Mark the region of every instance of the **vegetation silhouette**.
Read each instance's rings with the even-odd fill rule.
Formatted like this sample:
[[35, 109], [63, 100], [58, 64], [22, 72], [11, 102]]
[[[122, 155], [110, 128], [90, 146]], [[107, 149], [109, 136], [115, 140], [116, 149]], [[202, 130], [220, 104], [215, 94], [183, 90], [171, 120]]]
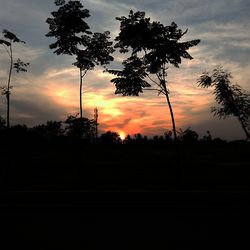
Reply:
[[230, 79], [232, 78], [231, 73], [225, 70], [221, 67], [217, 67], [211, 73], [205, 72], [201, 75], [198, 81], [198, 85], [203, 88], [214, 87], [214, 92], [215, 98], [220, 107], [212, 107], [211, 111], [214, 115], [224, 119], [229, 116], [235, 116], [239, 120], [240, 124], [246, 135], [247, 140], [250, 140], [250, 132], [249, 134], [250, 126], [250, 93], [241, 88], [238, 84], [232, 84]]
[[25, 42], [21, 40], [13, 33], [5, 29], [2, 31], [4, 39], [0, 39], [0, 45], [2, 45], [6, 51], [10, 59], [10, 65], [9, 69], [8, 78], [6, 86], [1, 86], [2, 90], [2, 94], [6, 96], [7, 102], [7, 113], [6, 117], [7, 121], [7, 128], [11, 127], [10, 126], [10, 98], [11, 90], [13, 87], [11, 84], [12, 73], [13, 69], [15, 69], [17, 73], [22, 72], [27, 72], [27, 69], [26, 69], [29, 64], [24, 62], [19, 58], [15, 61], [13, 55], [13, 44], [16, 43], [24, 43], [25, 45]]
[[50, 44], [50, 49], [53, 49], [55, 54], [59, 55], [63, 54], [76, 56], [76, 61], [72, 64], [80, 69], [80, 118], [83, 119], [82, 97], [83, 79], [89, 70], [93, 70], [96, 65], [104, 65], [109, 64], [110, 61], [113, 61], [113, 58], [110, 54], [114, 52], [112, 44], [109, 40], [110, 31], [106, 31], [102, 33], [92, 33], [89, 26], [83, 19], [90, 17], [89, 10], [83, 9], [83, 5], [78, 1], [55, 1], [56, 6], [60, 6], [58, 10], [51, 13], [53, 17], [46, 20], [49, 25], [50, 32], [45, 35], [48, 37], [55, 37], [57, 42]]
[[[108, 72], [118, 76], [110, 81], [116, 85], [116, 94], [121, 94], [125, 96], [137, 96], [145, 90], [154, 90], [158, 91], [158, 95], [163, 94], [166, 98], [171, 117], [174, 139], [177, 140], [177, 135], [174, 114], [169, 96], [170, 92], [167, 80], [167, 71], [170, 65], [178, 68], [182, 61], [182, 58], [189, 59], [193, 59], [191, 55], [186, 50], [199, 44], [200, 40], [197, 39], [185, 42], [178, 42], [186, 34], [188, 30], [184, 31], [178, 28], [177, 24], [172, 22], [170, 26], [165, 26], [159, 22], [153, 21], [145, 17], [145, 12], [138, 11], [134, 13], [131, 9], [129, 13], [128, 17], [119, 17], [115, 18], [120, 22], [120, 33], [115, 39], [117, 42], [114, 47], [119, 49], [121, 53], [126, 53], [131, 52], [130, 56], [123, 61], [123, 70], [108, 70]], [[152, 88], [152, 84], [156, 85], [156, 89]]]
[[100, 142], [104, 144], [117, 144], [121, 143], [121, 139], [118, 133], [116, 132], [111, 131], [107, 131], [107, 132], [102, 134], [100, 137]]
[[[178, 138], [181, 154], [178, 164], [176, 160], [175, 148], [176, 144], [172, 133], [167, 132], [163, 135], [148, 137], [141, 134], [127, 135], [125, 139], [121, 140], [117, 132], [109, 131], [102, 133], [96, 139], [95, 128], [95, 122], [86, 118], [82, 121], [78, 116], [70, 116], [64, 121], [49, 121], [45, 124], [29, 127], [25, 125], [17, 125], [7, 128], [3, 119], [1, 123], [0, 136], [1, 143], [6, 146], [0, 152], [1, 160], [1, 173], [0, 190], [7, 190], [125, 190], [221, 190], [250, 190], [249, 181], [249, 155], [250, 143], [245, 141], [236, 141], [228, 142], [219, 138], [213, 138], [209, 130], [204, 137], [199, 137], [198, 133], [190, 128], [178, 131]], [[179, 166], [180, 173], [175, 172]], [[82, 133], [85, 137], [78, 137]]]
[[68, 125], [65, 128], [65, 134], [70, 137], [79, 138], [83, 138], [90, 141], [95, 139], [96, 133], [96, 123], [94, 119], [91, 120], [87, 118], [79, 118], [76, 116], [69, 116], [64, 123]]

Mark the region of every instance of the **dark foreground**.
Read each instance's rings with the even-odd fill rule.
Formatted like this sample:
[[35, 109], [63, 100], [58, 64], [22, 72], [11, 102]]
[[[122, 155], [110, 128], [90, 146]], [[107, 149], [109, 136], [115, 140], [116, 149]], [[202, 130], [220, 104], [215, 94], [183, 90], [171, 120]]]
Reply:
[[1, 192], [1, 216], [2, 242], [7, 239], [8, 245], [5, 249], [16, 249], [16, 243], [21, 250], [26, 248], [36, 249], [98, 249], [102, 248], [131, 249], [225, 249], [232, 245], [236, 249], [249, 249], [249, 236], [250, 210], [249, 193], [199, 192], [96, 192], [53, 192]]
[[229, 245], [235, 249], [248, 249], [249, 244], [250, 206], [250, 167], [249, 144], [242, 143], [213, 145], [182, 145], [177, 158], [174, 147], [148, 147], [100, 146], [73, 144], [69, 145], [59, 143], [21, 146], [17, 143], [7, 150], [2, 150], [0, 206], [1, 211], [0, 216], [2, 233], [1, 238], [2, 242], [7, 241], [8, 245], [2, 249], [13, 249], [17, 243], [18, 248], [45, 249], [95, 249], [115, 247], [117, 249], [226, 249]]

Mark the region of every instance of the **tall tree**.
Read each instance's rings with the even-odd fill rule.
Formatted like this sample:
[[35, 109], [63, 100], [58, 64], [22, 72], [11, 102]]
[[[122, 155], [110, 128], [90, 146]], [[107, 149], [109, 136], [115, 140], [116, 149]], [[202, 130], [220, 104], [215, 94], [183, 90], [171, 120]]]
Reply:
[[[175, 140], [177, 140], [177, 135], [174, 114], [169, 95], [169, 89], [167, 79], [167, 71], [170, 65], [172, 65], [178, 68], [182, 61], [182, 58], [189, 59], [193, 59], [187, 51], [190, 48], [197, 45], [201, 40], [193, 40], [185, 42], [178, 42], [187, 32], [187, 30], [183, 32], [173, 21], [170, 26], [165, 26], [159, 22], [153, 21], [145, 17], [145, 12], [133, 12], [132, 9], [127, 17], [119, 17], [115, 18], [120, 22], [120, 33], [115, 39], [117, 42], [114, 48], [119, 48], [121, 53], [126, 53], [130, 52], [130, 56], [125, 60], [123, 62], [123, 70], [107, 70], [118, 77], [111, 80], [116, 86], [116, 94], [137, 96], [146, 89], [157, 90], [159, 94], [165, 95], [170, 112], [174, 136]], [[156, 88], [151, 87], [153, 83]]]
[[29, 63], [25, 63], [18, 58], [15, 62], [14, 60], [13, 53], [13, 44], [16, 43], [24, 43], [25, 45], [25, 42], [19, 39], [16, 35], [6, 29], [2, 31], [4, 39], [0, 39], [0, 45], [2, 45], [5, 49], [10, 59], [10, 64], [8, 76], [7, 85], [2, 87], [2, 94], [6, 96], [7, 102], [7, 128], [11, 127], [10, 126], [10, 98], [11, 90], [14, 86], [11, 86], [11, 82], [12, 72], [14, 68], [18, 74], [20, 72], [25, 72], [27, 71], [26, 67], [30, 64]]
[[238, 85], [231, 82], [232, 77], [231, 73], [225, 70], [221, 67], [216, 67], [211, 73], [207, 72], [203, 73], [198, 80], [198, 85], [203, 88], [214, 87], [214, 91], [213, 93], [217, 102], [219, 105], [219, 107], [211, 107], [211, 111], [214, 115], [224, 119], [230, 116], [235, 116], [240, 122], [241, 126], [245, 133], [248, 140], [250, 140], [250, 132], [249, 134], [250, 126], [250, 92], [248, 92], [243, 89]]
[[76, 62], [72, 63], [80, 69], [80, 119], [84, 118], [83, 117], [82, 98], [83, 78], [89, 70], [91, 70], [97, 65], [105, 65], [114, 59], [110, 54], [114, 51], [112, 47], [112, 42], [108, 42], [109, 36], [108, 30], [103, 33], [92, 33], [88, 24], [83, 20], [90, 16], [89, 11], [78, 1], [72, 1], [56, 0], [55, 3], [59, 7], [57, 11], [51, 13], [53, 17], [46, 20], [49, 25], [50, 32], [45, 35], [48, 37], [55, 37], [57, 42], [50, 44], [50, 48], [58, 55], [64, 54], [76, 56]]

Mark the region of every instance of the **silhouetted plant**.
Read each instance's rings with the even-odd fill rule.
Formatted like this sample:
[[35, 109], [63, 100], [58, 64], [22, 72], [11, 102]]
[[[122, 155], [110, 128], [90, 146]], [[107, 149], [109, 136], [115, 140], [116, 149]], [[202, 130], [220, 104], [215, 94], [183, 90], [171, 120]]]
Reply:
[[124, 144], [131, 144], [133, 140], [132, 139], [130, 135], [128, 135], [130, 134], [126, 135], [125, 139], [123, 141]]
[[6, 123], [5, 119], [1, 116], [0, 117], [0, 130], [4, 130], [6, 127]]
[[203, 141], [207, 142], [211, 142], [212, 140], [212, 136], [210, 132], [211, 131], [206, 131], [206, 135], [204, 136], [203, 137]]
[[30, 129], [30, 133], [31, 132], [33, 136], [43, 137], [45, 138], [52, 139], [59, 136], [63, 136], [64, 132], [63, 128], [62, 127], [62, 122], [60, 121], [48, 121], [46, 124], [38, 125]]
[[172, 142], [172, 138], [173, 132], [170, 130], [169, 130], [164, 133], [164, 137], [165, 141], [169, 143]]
[[[148, 18], [145, 17], [145, 12], [133, 12], [132, 9], [127, 17], [119, 17], [115, 18], [120, 22], [120, 33], [115, 39], [117, 42], [114, 48], [119, 48], [121, 53], [126, 53], [131, 51], [130, 57], [123, 61], [123, 70], [107, 70], [118, 77], [111, 80], [116, 86], [115, 94], [121, 94], [125, 96], [137, 96], [145, 90], [157, 90], [159, 94], [165, 95], [171, 115], [173, 130], [175, 141], [177, 138], [174, 115], [169, 96], [169, 90], [167, 82], [167, 70], [171, 64], [178, 68], [183, 58], [188, 59], [193, 59], [191, 55], [186, 51], [190, 48], [197, 45], [201, 40], [193, 40], [185, 42], [178, 42], [187, 32], [187, 30], [183, 32], [174, 22], [169, 26], [165, 26], [159, 22], [152, 21]], [[152, 88], [151, 84], [155, 84], [156, 88]]]
[[138, 141], [142, 141], [143, 137], [141, 133], [136, 133], [138, 134], [134, 134], [134, 140]]
[[50, 49], [54, 49], [54, 53], [58, 55], [63, 54], [72, 55], [76, 55], [76, 62], [72, 63], [80, 69], [80, 118], [83, 119], [82, 96], [83, 78], [89, 70], [91, 70], [97, 65], [105, 65], [114, 59], [109, 55], [115, 51], [112, 47], [112, 42], [108, 41], [110, 32], [106, 31], [103, 33], [94, 33], [93, 35], [88, 24], [83, 20], [90, 16], [89, 10], [85, 9], [84, 8], [80, 1], [66, 1], [58, 0], [54, 3], [60, 8], [56, 11], [51, 13], [54, 18], [48, 18], [46, 21], [49, 25], [50, 32], [45, 35], [48, 37], [55, 37], [57, 42], [50, 44]]
[[25, 45], [25, 42], [19, 39], [16, 35], [9, 31], [5, 29], [2, 33], [3, 33], [4, 39], [0, 39], [0, 45], [2, 45], [5, 49], [10, 59], [10, 64], [8, 76], [7, 84], [8, 85], [0, 87], [2, 88], [2, 94], [6, 96], [7, 102], [7, 119], [6, 117], [7, 123], [7, 128], [11, 127], [10, 126], [10, 98], [11, 90], [14, 86], [11, 86], [11, 81], [12, 73], [13, 69], [15, 69], [17, 73], [22, 72], [27, 72], [27, 69], [26, 69], [29, 64], [30, 63], [25, 63], [18, 58], [15, 62], [13, 56], [13, 43], [24, 43]]
[[69, 116], [66, 120], [65, 122], [66, 126], [65, 131], [66, 135], [74, 138], [78, 138], [91, 139], [95, 137], [95, 121], [87, 118], [80, 118], [76, 116]]
[[194, 131], [189, 128], [188, 128], [185, 130], [183, 132], [181, 128], [179, 132], [178, 131], [179, 135], [179, 140], [185, 143], [193, 143], [198, 142], [199, 134]]
[[117, 144], [121, 143], [121, 139], [118, 133], [116, 132], [111, 131], [107, 131], [106, 133], [101, 134], [100, 139], [101, 142], [105, 144]]
[[13, 126], [12, 126], [7, 130], [9, 133], [10, 138], [11, 138], [16, 141], [23, 140], [27, 139], [28, 131], [28, 127], [24, 124], [22, 125], [18, 124]]
[[217, 103], [221, 106], [217, 107], [212, 107], [211, 111], [214, 115], [224, 119], [230, 116], [235, 116], [239, 121], [245, 133], [248, 140], [250, 140], [250, 135], [248, 130], [250, 129], [250, 93], [241, 88], [240, 86], [231, 82], [232, 77], [231, 73], [225, 70], [221, 67], [217, 67], [211, 73], [205, 72], [201, 75], [198, 81], [199, 86], [205, 88], [214, 87], [214, 93]]

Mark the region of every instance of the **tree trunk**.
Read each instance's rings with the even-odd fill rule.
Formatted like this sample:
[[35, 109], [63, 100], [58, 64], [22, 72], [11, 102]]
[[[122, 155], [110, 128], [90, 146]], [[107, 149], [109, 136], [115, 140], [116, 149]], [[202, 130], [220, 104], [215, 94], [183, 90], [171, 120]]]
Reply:
[[83, 78], [82, 74], [82, 70], [80, 68], [80, 118], [82, 119], [83, 118], [83, 114], [82, 101], [82, 89], [83, 81], [82, 80]]
[[244, 123], [240, 117], [239, 120], [244, 131], [246, 135], [248, 141], [249, 139], [250, 141], [250, 135]]
[[11, 62], [10, 63], [10, 67], [8, 79], [7, 88], [6, 98], [7, 100], [7, 128], [11, 127], [10, 126], [10, 84], [11, 78], [13, 67], [13, 59], [12, 44], [10, 46], [10, 58]]
[[177, 141], [177, 135], [175, 123], [174, 115], [171, 104], [169, 96], [167, 92], [166, 93], [166, 97], [170, 112], [171, 117], [172, 125], [174, 136], [174, 140]]
[[180, 181], [181, 177], [181, 161], [180, 146], [178, 140], [176, 128], [175, 123], [174, 115], [172, 107], [168, 93], [165, 81], [164, 80], [163, 86], [166, 94], [165, 94], [169, 108], [171, 117], [172, 125], [174, 136], [174, 141], [176, 152], [176, 158], [177, 162], [176, 169], [176, 179], [177, 185]]

